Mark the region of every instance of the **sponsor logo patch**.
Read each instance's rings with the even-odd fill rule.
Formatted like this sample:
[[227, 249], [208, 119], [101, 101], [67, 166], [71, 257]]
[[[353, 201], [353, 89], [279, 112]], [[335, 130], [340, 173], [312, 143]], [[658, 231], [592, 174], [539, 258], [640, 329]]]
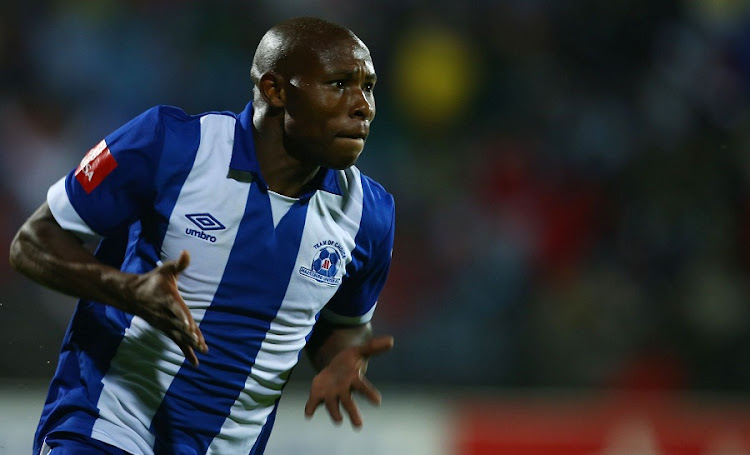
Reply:
[[75, 177], [87, 194], [90, 194], [118, 165], [115, 159], [110, 152], [104, 139], [102, 140], [85, 155], [74, 173]]

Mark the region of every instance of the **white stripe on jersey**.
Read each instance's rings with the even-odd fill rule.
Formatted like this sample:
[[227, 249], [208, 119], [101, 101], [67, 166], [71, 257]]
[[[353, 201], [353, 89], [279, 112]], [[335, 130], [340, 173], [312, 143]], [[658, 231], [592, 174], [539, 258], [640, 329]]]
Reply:
[[[348, 253], [343, 267], [350, 262], [361, 220], [363, 201], [360, 173], [354, 166], [344, 171], [339, 171], [341, 178], [349, 187], [344, 197], [321, 191], [316, 192], [309, 201], [304, 228], [294, 269], [279, 311], [269, 327], [243, 391], [233, 405], [223, 426], [208, 448], [207, 455], [216, 455], [232, 453], [242, 454], [250, 452], [288, 377], [290, 371], [297, 363], [300, 350], [304, 348], [306, 338], [315, 322], [316, 315], [322, 308], [311, 305], [316, 301], [328, 302], [338, 288], [330, 286], [323, 287], [298, 273], [301, 267], [309, 267], [310, 252], [303, 250], [321, 240], [321, 235], [325, 235], [339, 242]], [[320, 296], [322, 292], [329, 292], [328, 298], [310, 299], [310, 295]], [[248, 423], [254, 424], [250, 429]]]
[[[170, 217], [168, 228], [162, 245], [161, 258], [164, 262], [178, 258], [182, 250], [188, 250], [191, 255], [190, 265], [178, 278], [178, 287], [195, 320], [199, 324], [219, 285], [226, 265], [242, 218], [250, 184], [227, 178], [233, 145], [235, 118], [223, 115], [207, 115], [201, 118], [201, 139], [193, 166], [182, 188]], [[91, 436], [135, 454], [153, 454], [154, 438], [148, 429], [169, 385], [185, 360], [181, 351], [174, 342], [139, 318], [134, 317], [103, 381], [103, 387], [99, 401], [100, 417], [94, 425]], [[186, 228], [195, 227], [185, 215], [210, 211], [212, 215], [227, 228], [214, 233], [215, 242], [209, 242], [186, 234]], [[210, 198], [216, 194], [232, 194], [221, 205]], [[205, 191], [206, 187], [215, 188], [215, 191]]]
[[289, 210], [299, 199], [289, 197], [270, 190], [268, 192], [271, 205], [274, 227], [277, 227], [280, 221]]
[[86, 242], [97, 240], [102, 237], [95, 232], [82, 220], [80, 216], [70, 203], [65, 186], [66, 177], [63, 177], [52, 185], [47, 192], [47, 202], [54, 217], [63, 229], [72, 232], [82, 240]]
[[342, 316], [324, 307], [321, 312], [321, 317], [334, 324], [349, 325], [356, 325], [369, 322], [374, 314], [377, 304], [373, 304], [372, 308], [366, 314], [359, 316]]

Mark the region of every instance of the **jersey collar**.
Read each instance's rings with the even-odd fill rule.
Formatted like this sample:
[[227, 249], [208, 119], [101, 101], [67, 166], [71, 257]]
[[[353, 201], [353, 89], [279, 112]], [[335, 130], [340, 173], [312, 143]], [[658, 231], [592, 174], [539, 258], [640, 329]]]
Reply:
[[[244, 181], [255, 181], [266, 191], [267, 186], [261, 174], [256, 154], [253, 137], [252, 119], [253, 115], [252, 102], [249, 102], [240, 114], [235, 127], [235, 138], [230, 165], [229, 177]], [[321, 167], [320, 171], [307, 186], [310, 190], [304, 193], [300, 198], [309, 198], [317, 189], [337, 195], [342, 195], [336, 171], [328, 168]]]

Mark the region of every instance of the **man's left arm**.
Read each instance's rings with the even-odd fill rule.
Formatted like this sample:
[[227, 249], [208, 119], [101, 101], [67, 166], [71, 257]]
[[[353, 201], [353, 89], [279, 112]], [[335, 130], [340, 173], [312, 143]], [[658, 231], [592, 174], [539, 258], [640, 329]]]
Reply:
[[354, 427], [362, 427], [362, 419], [358, 407], [353, 398], [353, 392], [359, 392], [375, 405], [380, 404], [381, 394], [365, 376], [369, 357], [391, 350], [395, 340], [390, 336], [373, 337], [371, 323], [354, 326], [345, 326], [335, 325], [321, 318], [316, 325], [306, 348], [309, 359], [318, 373], [313, 380], [308, 401], [305, 407], [306, 416], [311, 417], [320, 404], [324, 404], [332, 418], [337, 424], [343, 421], [341, 406], [345, 409]]
[[309, 418], [320, 405], [324, 404], [335, 423], [342, 423], [341, 405], [345, 409], [355, 427], [362, 426], [362, 419], [357, 406], [353, 399], [353, 392], [359, 392], [375, 405], [381, 402], [380, 393], [365, 376], [369, 357], [391, 350], [395, 340], [390, 336], [373, 337], [370, 321], [387, 277], [392, 257], [395, 228], [395, 209], [393, 197], [376, 184], [363, 179], [367, 184], [363, 213], [357, 238], [359, 243], [352, 252], [351, 262], [347, 265], [346, 276], [333, 297], [323, 309], [310, 337], [306, 349], [313, 366], [318, 373], [313, 380], [308, 401], [304, 412]]

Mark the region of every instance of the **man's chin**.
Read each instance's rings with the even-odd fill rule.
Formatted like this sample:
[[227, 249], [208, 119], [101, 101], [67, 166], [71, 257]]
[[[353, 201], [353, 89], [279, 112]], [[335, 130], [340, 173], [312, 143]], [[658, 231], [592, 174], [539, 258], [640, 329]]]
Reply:
[[331, 169], [339, 170], [343, 170], [350, 167], [356, 163], [358, 157], [354, 157], [353, 159], [341, 160], [337, 160], [328, 164], [324, 166]]
[[[338, 147], [334, 147], [334, 153], [331, 153], [329, 163], [326, 164], [326, 167], [342, 170], [351, 166], [355, 163], [362, 152], [364, 147], [364, 139], [339, 138], [343, 140], [337, 142]], [[341, 142], [346, 142], [347, 147], [341, 147]]]

